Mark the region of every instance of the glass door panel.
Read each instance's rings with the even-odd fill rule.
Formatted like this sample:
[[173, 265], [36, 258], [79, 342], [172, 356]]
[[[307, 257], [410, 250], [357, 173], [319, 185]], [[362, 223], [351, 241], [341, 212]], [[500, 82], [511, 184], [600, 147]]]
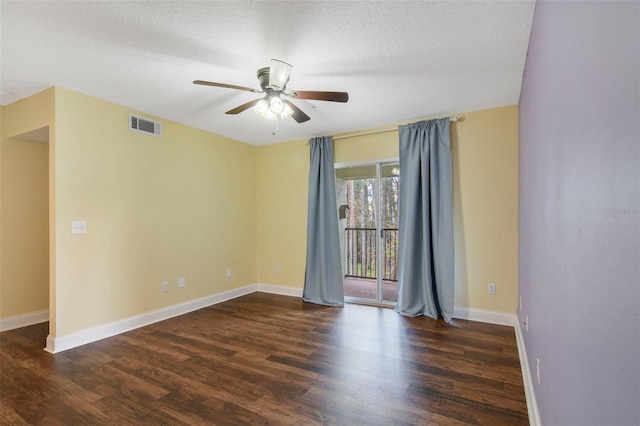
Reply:
[[340, 209], [339, 222], [341, 233], [341, 242], [345, 297], [372, 302], [378, 302], [377, 267], [378, 259], [377, 225], [378, 221], [377, 207], [378, 189], [376, 164], [336, 169], [336, 178], [337, 198]]
[[398, 244], [398, 222], [399, 218], [398, 211], [399, 190], [400, 180], [399, 174], [400, 172], [398, 163], [389, 163], [380, 165], [380, 205], [379, 209], [380, 213], [380, 254], [381, 258], [380, 263], [380, 269], [382, 301], [397, 302], [397, 266]]
[[399, 181], [398, 176], [392, 174], [398, 170], [397, 164], [373, 164], [369, 165], [340, 168], [336, 169], [336, 186], [339, 215], [341, 253], [344, 276], [344, 288], [346, 300], [370, 303], [395, 303], [397, 296], [396, 258], [397, 254], [397, 200]]

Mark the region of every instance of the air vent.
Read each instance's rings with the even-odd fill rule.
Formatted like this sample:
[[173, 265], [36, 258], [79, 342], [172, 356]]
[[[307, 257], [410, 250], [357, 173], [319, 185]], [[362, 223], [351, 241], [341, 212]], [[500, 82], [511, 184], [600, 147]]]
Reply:
[[130, 130], [144, 133], [160, 137], [162, 136], [162, 122], [152, 120], [131, 114], [129, 114], [129, 128]]

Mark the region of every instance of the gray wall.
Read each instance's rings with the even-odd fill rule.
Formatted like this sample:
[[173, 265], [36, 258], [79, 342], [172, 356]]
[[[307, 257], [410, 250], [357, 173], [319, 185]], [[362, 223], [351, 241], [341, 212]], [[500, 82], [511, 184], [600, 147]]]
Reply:
[[[640, 31], [640, 2], [539, 2], [536, 8], [519, 109], [519, 294], [522, 298], [522, 309], [518, 312], [543, 425], [640, 425]], [[541, 361], [541, 384], [536, 382], [536, 357]], [[529, 332], [522, 325], [525, 315], [529, 315]]]

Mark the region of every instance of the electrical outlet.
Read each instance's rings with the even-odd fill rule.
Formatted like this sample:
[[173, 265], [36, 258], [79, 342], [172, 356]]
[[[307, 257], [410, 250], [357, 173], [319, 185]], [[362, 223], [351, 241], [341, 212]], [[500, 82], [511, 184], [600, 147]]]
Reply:
[[232, 269], [230, 268], [229, 267], [226, 271], [226, 276], [227, 278], [231, 278], [232, 276]]
[[488, 286], [488, 293], [494, 295], [496, 294], [496, 284], [492, 283], [489, 283]]
[[180, 277], [178, 281], [179, 288], [184, 288], [186, 284], [186, 279], [184, 277]]
[[86, 221], [72, 221], [71, 224], [71, 234], [85, 234], [87, 231], [87, 225]]
[[541, 383], [540, 374], [540, 362], [539, 358], [536, 358], [536, 371], [537, 383], [539, 384]]
[[169, 290], [169, 282], [163, 282], [162, 285], [162, 292], [168, 292]]
[[275, 272], [278, 273], [282, 272], [281, 271], [280, 266], [278, 263], [275, 268]]

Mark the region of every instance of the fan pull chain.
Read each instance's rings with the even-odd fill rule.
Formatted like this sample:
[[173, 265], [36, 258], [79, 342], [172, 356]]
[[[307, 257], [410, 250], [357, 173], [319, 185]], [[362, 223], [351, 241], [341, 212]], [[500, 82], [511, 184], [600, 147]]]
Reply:
[[273, 125], [274, 129], [272, 132], [272, 136], [275, 136], [279, 131], [279, 121], [277, 117], [276, 118]]

